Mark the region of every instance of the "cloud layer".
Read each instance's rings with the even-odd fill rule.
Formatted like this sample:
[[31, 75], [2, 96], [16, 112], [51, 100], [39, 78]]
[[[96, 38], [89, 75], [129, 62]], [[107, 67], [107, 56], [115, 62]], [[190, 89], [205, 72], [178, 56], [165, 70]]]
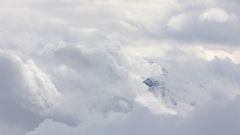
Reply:
[[[162, 134], [173, 135], [177, 134], [196, 135], [201, 134], [210, 135], [215, 134], [224, 135], [228, 134], [235, 135], [240, 133], [236, 126], [239, 125], [239, 101], [237, 97], [239, 93], [240, 70], [239, 65], [240, 61], [239, 38], [240, 31], [239, 18], [239, 2], [235, 0], [224, 1], [220, 0], [207, 0], [199, 1], [185, 0], [181, 1], [175, 0], [170, 1], [166, 0], [134, 0], [130, 1], [126, 0], [38, 0], [34, 1], [22, 0], [18, 2], [11, 0], [7, 2], [0, 0], [0, 93], [0, 120], [0, 133], [12, 135], [67, 134], [73, 135], [78, 134], [92, 135], [107, 134], [127, 135], [132, 134]], [[153, 90], [142, 82], [148, 78], [157, 81], [160, 85]]]
[[[238, 126], [240, 120], [239, 111], [240, 111], [238, 106], [239, 102], [239, 97], [234, 100], [226, 103], [212, 103], [206, 106], [198, 107], [191, 113], [186, 117], [166, 115], [161, 116], [157, 115], [154, 115], [150, 112], [144, 109], [136, 110], [128, 116], [124, 118], [111, 121], [98, 120], [98, 121], [82, 124], [78, 128], [74, 128], [66, 127], [65, 125], [48, 120], [43, 123], [39, 127], [36, 131], [30, 133], [27, 135], [56, 134], [61, 135], [68, 134], [75, 135], [79, 134], [96, 135], [114, 134], [119, 135], [129, 135], [133, 134], [146, 135], [150, 134], [153, 135], [163, 134], [172, 135], [182, 134], [189, 135], [200, 135], [204, 134], [208, 135], [215, 134], [220, 135], [224, 135], [229, 134], [236, 135], [240, 132]], [[60, 133], [58, 129], [62, 129]]]

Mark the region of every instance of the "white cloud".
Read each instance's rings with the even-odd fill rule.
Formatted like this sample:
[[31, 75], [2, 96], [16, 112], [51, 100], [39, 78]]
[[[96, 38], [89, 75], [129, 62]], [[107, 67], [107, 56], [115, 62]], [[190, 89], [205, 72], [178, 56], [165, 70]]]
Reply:
[[[227, 2], [219, 0], [198, 1], [186, 0], [182, 1], [172, 0], [142, 0], [138, 1], [120, 0], [43, 0], [31, 1], [27, 0], [17, 1], [6, 1], [0, 0], [0, 81], [0, 104], [4, 109], [0, 108], [0, 131], [8, 135], [24, 134], [36, 127], [36, 131], [28, 134], [48, 134], [60, 126], [66, 134], [83, 133], [110, 133], [116, 132], [120, 134], [125, 132], [132, 133], [140, 133], [145, 131], [134, 129], [136, 123], [139, 128], [142, 121], [146, 121], [150, 125], [179, 124], [174, 118], [181, 119], [181, 126], [197, 125], [199, 116], [194, 117], [191, 124], [184, 120], [189, 120], [192, 114], [197, 114], [196, 106], [209, 104], [209, 102], [220, 101], [226, 109], [224, 102], [228, 102], [239, 94], [239, 40], [238, 36], [240, 32], [238, 1]], [[147, 78], [153, 78], [165, 85], [153, 92], [142, 82]], [[158, 132], [173, 134], [172, 132], [153, 126], [147, 129], [154, 134]], [[161, 120], [167, 112], [176, 116], [167, 116], [166, 120]], [[100, 120], [113, 120], [102, 124]], [[151, 112], [142, 111], [141, 108], [147, 108]], [[195, 133], [196, 126], [191, 128], [191, 132]], [[123, 126], [121, 130], [117, 128], [119, 124]], [[236, 111], [230, 108], [228, 113]], [[231, 119], [233, 125], [238, 122]], [[106, 127], [109, 131], [101, 131]], [[210, 134], [210, 130], [206, 130], [206, 134]], [[173, 126], [178, 131], [184, 131]], [[208, 122], [215, 122], [211, 118]], [[60, 130], [55, 132], [65, 133]], [[225, 128], [230, 130], [231, 126]], [[91, 125], [86, 129], [87, 124]], [[204, 111], [212, 110], [208, 108]]]
[[202, 20], [210, 21], [221, 22], [226, 22], [230, 20], [231, 18], [230, 16], [225, 10], [217, 8], [211, 8], [213, 9], [209, 9], [203, 13], [200, 17]]
[[[61, 95], [46, 75], [31, 62], [24, 63], [18, 56], [2, 50], [1, 52], [0, 61], [1, 69], [0, 67], [1, 81], [1, 106], [3, 107], [0, 112], [1, 121], [1, 125], [3, 125], [3, 133], [8, 134], [21, 134], [21, 132], [26, 131], [32, 129], [39, 124], [39, 122], [43, 121], [48, 113], [48, 109], [56, 104]], [[16, 128], [16, 133], [14, 132]]]
[[238, 106], [239, 102], [239, 97], [234, 100], [229, 102], [223, 103], [222, 102], [216, 103], [212, 103], [206, 106], [199, 107], [194, 111], [186, 117], [166, 115], [155, 115], [144, 109], [139, 110], [135, 110], [134, 112], [123, 118], [110, 121], [102, 120], [86, 123], [81, 124], [80, 126], [75, 128], [67, 127], [66, 125], [48, 120], [42, 123], [39, 128], [32, 132], [26, 135], [56, 134], [60, 135], [65, 134], [75, 135], [79, 134], [92, 135], [103, 135], [107, 134], [126, 135], [138, 134], [139, 135], [149, 135], [147, 134], [156, 135], [161, 134], [174, 135], [178, 134], [193, 135], [203, 135], [201, 134], [210, 135], [214, 134], [221, 135], [228, 135], [226, 134], [238, 135], [240, 131], [239, 130], [238, 125], [240, 121], [239, 113], [240, 111]]
[[181, 31], [183, 28], [186, 22], [186, 18], [185, 15], [181, 14], [176, 16], [175, 16], [171, 18], [167, 24], [169, 30], [172, 31]]

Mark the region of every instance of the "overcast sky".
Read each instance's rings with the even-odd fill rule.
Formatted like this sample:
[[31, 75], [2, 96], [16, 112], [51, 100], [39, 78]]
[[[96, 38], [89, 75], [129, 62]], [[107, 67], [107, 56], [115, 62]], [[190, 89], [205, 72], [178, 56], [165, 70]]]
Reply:
[[[234, 0], [33, 0], [0, 0], [0, 134], [9, 135], [161, 135], [240, 135], [240, 46], [240, 0]], [[152, 87], [142, 82], [152, 80]]]

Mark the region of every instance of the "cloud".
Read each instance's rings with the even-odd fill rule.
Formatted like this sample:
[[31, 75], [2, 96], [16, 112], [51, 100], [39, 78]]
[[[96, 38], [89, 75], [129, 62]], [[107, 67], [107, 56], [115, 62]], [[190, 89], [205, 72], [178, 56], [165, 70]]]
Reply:
[[127, 135], [134, 134], [145, 135], [150, 134], [155, 135], [160, 134], [177, 135], [175, 134], [196, 135], [203, 135], [201, 134], [209, 135], [216, 134], [220, 135], [224, 135], [229, 134], [236, 135], [240, 132], [238, 126], [240, 120], [239, 113], [240, 111], [238, 106], [239, 102], [239, 98], [236, 98], [235, 100], [223, 103], [221, 102], [217, 102], [208, 104], [208, 105], [196, 108], [192, 113], [185, 117], [177, 116], [165, 115], [155, 115], [148, 111], [144, 109], [136, 110], [132, 113], [121, 119], [116, 119], [111, 121], [107, 121], [101, 120], [83, 124], [78, 127], [74, 128], [68, 127], [65, 125], [48, 120], [41, 124], [38, 129], [37, 129], [27, 135], [54, 134], [68, 134], [73, 135], [77, 134], [94, 135], [114, 134], [119, 135]]
[[[48, 112], [48, 108], [55, 105], [57, 100], [61, 95], [52, 83], [44, 73], [40, 70], [30, 61], [25, 63], [17, 56], [9, 52], [1, 51], [0, 61], [1, 69], [0, 67], [1, 81], [1, 89], [0, 87], [1, 95], [1, 101], [0, 103], [2, 108], [0, 112], [1, 121], [1, 125], [3, 125], [3, 133], [7, 134], [22, 134], [27, 131], [34, 128], [36, 126], [42, 121], [43, 121]], [[17, 129], [15, 133], [15, 128]]]
[[191, 42], [212, 43], [222, 45], [228, 44], [231, 45], [237, 45], [239, 42], [237, 36], [236, 36], [239, 31], [239, 25], [238, 27], [239, 18], [237, 14], [230, 11], [229, 12], [224, 9], [225, 8], [221, 8], [211, 7], [213, 8], [199, 9], [198, 9], [190, 11], [186, 11], [171, 17], [167, 24], [167, 29], [166, 34], [168, 35], [164, 36], [164, 37], [175, 40], [187, 42]]
[[206, 11], [200, 16], [202, 20], [210, 21], [221, 22], [219, 23], [223, 22], [222, 23], [229, 21], [231, 18], [230, 16], [225, 10], [217, 8], [213, 8], [211, 9], [210, 9]]
[[[38, 0], [34, 1], [24, 0], [20, 2], [0, 0], [0, 76], [0, 93], [0, 105], [4, 108], [0, 108], [0, 129], [3, 133], [12, 135], [25, 133], [36, 128], [36, 132], [49, 132], [59, 126], [68, 133], [81, 133], [104, 132], [102, 128], [109, 128], [109, 132], [124, 133], [126, 127], [128, 133], [140, 133], [145, 131], [133, 129], [135, 124], [141, 127], [140, 123], [147, 121], [150, 125], [179, 124], [175, 119], [179, 119], [183, 126], [189, 126], [187, 120], [192, 121], [192, 125], [199, 123], [198, 116], [193, 116], [194, 120], [189, 120], [191, 115], [204, 112], [194, 108], [202, 105], [206, 105], [210, 102], [220, 101], [226, 109], [225, 102], [230, 102], [239, 92], [239, 37], [239, 2], [235, 0], [228, 2], [220, 0], [197, 1], [187, 0], [182, 1], [172, 0], [142, 0], [138, 1], [120, 0], [47, 0]], [[166, 97], [162, 97], [152, 93], [143, 81], [151, 77], [165, 86], [155, 90]], [[153, 126], [148, 128], [154, 131], [172, 134], [172, 132]], [[85, 123], [91, 124], [90, 128], [84, 129]], [[113, 121], [104, 123], [100, 121], [109, 119]], [[180, 128], [174, 127], [176, 131], [183, 132]], [[190, 131], [195, 133], [196, 126]], [[122, 124], [122, 131], [117, 127]], [[173, 114], [164, 118], [165, 114]], [[229, 112], [237, 111], [230, 108]], [[211, 104], [213, 108], [219, 105]], [[214, 120], [210, 118], [209, 123]], [[211, 132], [206, 131], [206, 135]]]

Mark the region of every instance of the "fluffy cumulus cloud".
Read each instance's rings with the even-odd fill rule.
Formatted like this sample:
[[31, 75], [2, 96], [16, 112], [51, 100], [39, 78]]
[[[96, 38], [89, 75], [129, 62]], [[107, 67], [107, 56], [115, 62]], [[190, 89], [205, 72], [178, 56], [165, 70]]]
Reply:
[[150, 134], [183, 135], [229, 135], [236, 135], [240, 134], [238, 127], [240, 120], [239, 96], [240, 92], [240, 51], [239, 47], [240, 21], [239, 1], [235, 0], [226, 1], [222, 0], [170, 0], [57, 0], [24, 0], [16, 1], [12, 0], [6, 1], [0, 0], [0, 108], [0, 133], [10, 135], [60, 135], [64, 134], [75, 135], [103, 135], [107, 134], [126, 135], [134, 134], [145, 135]]

